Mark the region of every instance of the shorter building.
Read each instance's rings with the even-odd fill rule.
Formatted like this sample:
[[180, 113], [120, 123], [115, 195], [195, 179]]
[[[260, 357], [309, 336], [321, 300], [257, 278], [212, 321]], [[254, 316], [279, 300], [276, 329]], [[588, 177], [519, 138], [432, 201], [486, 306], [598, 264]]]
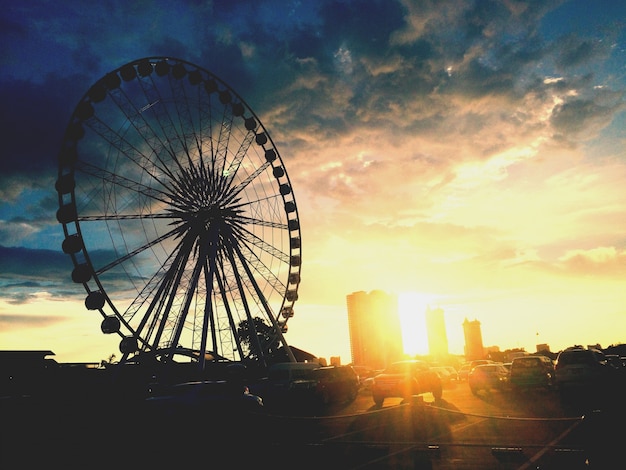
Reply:
[[465, 343], [465, 347], [464, 349], [466, 360], [469, 361], [485, 358], [485, 352], [482, 338], [481, 325], [478, 320], [470, 321], [466, 318], [463, 324]]

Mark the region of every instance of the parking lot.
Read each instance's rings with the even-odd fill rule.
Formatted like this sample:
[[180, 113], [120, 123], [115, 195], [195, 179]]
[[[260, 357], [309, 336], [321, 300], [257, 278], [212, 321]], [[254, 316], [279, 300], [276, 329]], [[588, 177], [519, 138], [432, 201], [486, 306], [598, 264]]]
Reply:
[[104, 396], [65, 399], [61, 404], [56, 398], [36, 400], [27, 397], [2, 403], [3, 424], [2, 428], [0, 462], [7, 468], [31, 468], [43, 463], [69, 466], [91, 462], [159, 467], [197, 465], [210, 460], [231, 462], [235, 469], [271, 463], [273, 469], [291, 468], [452, 469], [603, 469], [619, 455], [620, 435], [612, 431], [623, 422], [625, 415], [621, 400], [623, 390], [595, 390], [594, 394], [570, 395], [565, 401], [558, 390], [532, 389], [516, 393], [509, 390], [471, 391], [467, 381], [449, 383], [438, 401], [429, 392], [406, 399], [388, 396], [379, 407], [368, 389], [361, 389], [355, 399], [313, 407], [264, 407], [263, 411], [246, 414], [212, 413], [202, 409], [174, 420], [148, 413], [135, 400], [103, 401]]
[[563, 402], [557, 390], [530, 390], [524, 393], [498, 392], [472, 394], [466, 381], [445, 388], [442, 400], [436, 401], [428, 394], [416, 397], [408, 403], [400, 398], [387, 398], [381, 407], [375, 405], [370, 392], [363, 390], [354, 402], [344, 406], [327, 409], [324, 413], [311, 416], [274, 417], [272, 426], [292, 428], [290, 449], [311, 453], [308, 461], [315, 461], [314, 455], [331, 455], [346, 468], [409, 468], [454, 469], [606, 468], [605, 463], [615, 458], [617, 452], [616, 437], [608, 432], [607, 425], [618, 419], [614, 409], [603, 411], [592, 405], [598, 404], [581, 399]]

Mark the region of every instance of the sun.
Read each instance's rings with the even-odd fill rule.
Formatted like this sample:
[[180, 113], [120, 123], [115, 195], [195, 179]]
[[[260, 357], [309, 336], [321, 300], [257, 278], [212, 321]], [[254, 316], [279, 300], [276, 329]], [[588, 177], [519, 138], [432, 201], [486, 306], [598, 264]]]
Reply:
[[408, 355], [425, 355], [429, 353], [426, 325], [425, 314], [430, 302], [430, 295], [414, 292], [399, 293], [398, 300], [398, 310], [400, 319], [404, 349], [404, 353]]

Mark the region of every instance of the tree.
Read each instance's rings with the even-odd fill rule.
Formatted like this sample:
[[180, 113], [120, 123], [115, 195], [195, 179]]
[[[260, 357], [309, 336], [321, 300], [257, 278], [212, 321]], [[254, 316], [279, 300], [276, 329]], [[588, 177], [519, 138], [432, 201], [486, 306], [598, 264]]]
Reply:
[[114, 360], [116, 357], [116, 355], [115, 354], [111, 354], [108, 358], [109, 359], [104, 359], [101, 361], [101, 365], [102, 367], [106, 367], [108, 365], [114, 364]]
[[274, 327], [267, 325], [263, 319], [259, 317], [255, 317], [251, 326], [248, 320], [242, 320], [239, 324], [237, 330], [238, 335], [242, 343], [248, 350], [252, 358], [260, 359], [275, 354], [280, 345], [279, 338], [277, 333]]

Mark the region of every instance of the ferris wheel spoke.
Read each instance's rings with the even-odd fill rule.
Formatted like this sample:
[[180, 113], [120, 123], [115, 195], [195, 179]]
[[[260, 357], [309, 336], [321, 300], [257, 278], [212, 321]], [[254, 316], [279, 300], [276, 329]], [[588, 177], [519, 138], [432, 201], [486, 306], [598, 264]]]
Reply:
[[[258, 351], [261, 351], [260, 341], [255, 328], [254, 321], [246, 293], [248, 291], [245, 287], [241, 272], [237, 269], [233, 269], [233, 275], [240, 301], [245, 313], [245, 318], [247, 321], [249, 326], [252, 331], [250, 339], [256, 343], [256, 347]], [[227, 245], [224, 250], [231, 266], [234, 268], [237, 264], [235, 258], [234, 250], [232, 245]], [[251, 279], [250, 272], [246, 270], [247, 280], [250, 282], [254, 283], [254, 279]], [[267, 311], [268, 315], [271, 319], [271, 311]]]
[[[116, 150], [133, 162], [137, 169], [148, 174], [158, 184], [163, 185], [163, 182], [158, 175], [149, 171], [150, 168], [154, 167], [164, 174], [167, 174], [171, 179], [172, 175], [167, 165], [164, 164], [159, 166], [143, 152], [135, 147], [136, 146], [117, 131], [114, 130], [108, 125], [95, 116], [85, 122], [87, 126], [111, 146], [111, 148]], [[155, 151], [152, 147], [151, 151]]]
[[[164, 281], [166, 274], [170, 269], [176, 258], [178, 252], [178, 248], [174, 248], [167, 258], [147, 281], [139, 293], [122, 314], [122, 316], [128, 323], [132, 320], [142, 307], [151, 298], [153, 299], [152, 303], [145, 314], [149, 317], [156, 304], [155, 299], [159, 300], [162, 296], [161, 292], [165, 289], [166, 283]], [[139, 324], [138, 330], [142, 329], [147, 320], [146, 316]]]
[[165, 343], [169, 346], [176, 346], [172, 338], [173, 332], [179, 322], [180, 308], [180, 299], [177, 303], [177, 299], [182, 298], [185, 294], [184, 290], [179, 290], [182, 284], [184, 287], [183, 279], [185, 276], [185, 267], [191, 255], [192, 249], [189, 245], [189, 240], [183, 240], [175, 262], [171, 267], [166, 276], [166, 287], [168, 288], [163, 290], [165, 302], [163, 303], [164, 307], [162, 310], [163, 314], [158, 327], [155, 337], [155, 347], [161, 344], [162, 340], [165, 334]]
[[230, 183], [234, 180], [239, 170], [241, 164], [254, 138], [255, 134], [253, 131], [248, 131], [243, 140], [239, 146], [235, 155], [232, 161], [228, 164], [228, 168], [225, 168], [223, 175], [226, 176]]
[[[186, 138], [190, 136], [184, 131], [191, 128], [191, 132], [195, 137], [194, 125], [182, 80], [186, 73], [183, 63], [175, 64], [173, 72], [169, 66], [161, 68], [160, 75], [166, 75], [169, 83], [170, 92], [169, 96], [163, 96], [155, 82], [153, 73], [142, 77], [137, 77], [143, 96], [148, 104], [141, 106], [137, 105], [135, 100], [118, 87], [112, 90], [110, 94], [133, 126], [139, 137], [150, 146], [151, 150], [163, 167], [168, 168], [166, 161], [160, 156], [164, 152], [168, 159], [174, 162], [179, 170], [183, 168], [182, 164], [178, 156], [181, 150], [190, 158]], [[167, 106], [154, 106], [158, 103], [173, 102], [174, 112]], [[156, 126], [147, 118], [149, 114], [156, 120]], [[161, 65], [168, 65], [162, 61], [156, 64], [157, 68]], [[183, 108], [178, 104], [183, 102], [187, 103]], [[196, 149], [201, 152], [199, 145]], [[173, 173], [168, 173], [171, 178]], [[199, 112], [203, 112], [202, 106]]]
[[248, 185], [252, 182], [270, 166], [272, 164], [268, 162], [264, 162], [263, 164], [258, 167], [255, 171], [242, 181], [235, 186], [233, 186], [229, 192], [228, 200], [232, 200], [248, 187]]
[[[158, 132], [149, 126], [154, 140], [158, 141], [159, 147], [165, 150], [167, 154], [176, 165], [179, 170], [183, 168], [181, 162], [179, 161], [177, 143], [184, 142], [181, 133], [183, 129], [179, 132], [171, 113], [169, 106], [160, 106], [156, 107], [150, 107], [150, 113], [155, 118], [159, 128]], [[150, 100], [154, 100], [160, 102], [165, 102], [173, 98], [166, 99], [159, 91], [159, 89], [155, 82], [154, 75], [150, 75], [149, 79], [141, 80], [140, 83], [145, 96]], [[172, 75], [168, 73], [168, 78], [171, 88]], [[173, 102], [178, 103], [174, 96]]]
[[108, 264], [98, 269], [94, 270], [95, 274], [99, 275], [104, 273], [108, 271], [114, 267], [119, 265], [139, 254], [160, 243], [163, 241], [176, 235], [179, 233], [179, 229], [176, 228], [149, 242], [139, 247], [123, 256]]
[[147, 197], [161, 202], [165, 204], [169, 203], [169, 195], [164, 191], [148, 186], [115, 173], [106, 170], [86, 162], [77, 162], [76, 166], [76, 170], [94, 177], [103, 182], [112, 184], [131, 191], [132, 192], [143, 195]]
[[[266, 298], [263, 292], [251, 270], [247, 262], [245, 257], [241, 251], [239, 245], [235, 243], [233, 244], [233, 248], [238, 257], [241, 261], [241, 264], [251, 282], [256, 294], [256, 298], [261, 304], [272, 323], [272, 325], [277, 334], [277, 340], [284, 341], [281, 328], [277, 321], [279, 314], [274, 315], [271, 308], [267, 302]], [[293, 354], [289, 348], [286, 348], [286, 351], [291, 360], [295, 360]]]
[[[180, 130], [179, 139], [184, 149], [190, 163], [194, 161], [190, 152], [190, 141], [199, 156], [202, 154], [202, 148], [197, 136], [201, 129], [196, 129], [196, 125], [191, 114], [191, 108], [185, 87], [183, 85], [183, 77], [178, 78], [174, 77], [170, 74], [168, 79], [174, 102], [174, 108], [177, 117], [178, 127]], [[180, 75], [186, 75], [188, 71], [183, 68], [185, 67], [181, 64], [182, 69]], [[202, 113], [202, 105], [198, 108]]]
[[[208, 256], [203, 266], [205, 286], [205, 292], [202, 325], [200, 332], [194, 331], [194, 336], [199, 333], [200, 337], [200, 351], [207, 351], [208, 337], [210, 331], [211, 333], [211, 344], [216, 344], [216, 339], [214, 323], [214, 312], [212, 302], [214, 279], [214, 256]], [[201, 355], [201, 367], [203, 370], [206, 359], [205, 355]], [[193, 344], [195, 345], [195, 336]]]
[[[161, 132], [159, 132], [146, 120], [146, 112], [149, 110], [158, 110], [162, 108], [151, 106], [138, 108], [132, 98], [119, 87], [109, 92], [111, 98], [117, 105], [119, 109], [125, 116], [137, 135], [149, 148], [160, 164], [159, 168], [171, 177], [167, 163], [163, 160], [158, 149], [163, 149], [172, 160], [176, 160], [175, 155], [175, 150], [169, 144], [165, 130], [161, 125]], [[143, 80], [138, 80], [146, 97], [149, 93], [143, 85]], [[153, 102], [159, 102], [160, 98], [155, 101]]]
[[76, 220], [80, 222], [101, 221], [108, 221], [131, 220], [154, 219], [172, 219], [173, 215], [170, 213], [154, 213], [150, 214], [112, 214], [90, 215], [84, 215], [78, 216]]
[[283, 223], [275, 222], [268, 220], [264, 220], [256, 218], [248, 217], [244, 216], [240, 216], [239, 219], [241, 225], [249, 224], [254, 225], [261, 227], [268, 227], [283, 230], [287, 232], [289, 231], [289, 225]]
[[223, 320], [219, 315], [215, 314], [213, 334], [216, 342], [213, 344], [217, 344], [219, 332], [219, 344], [224, 344], [228, 345], [229, 349], [234, 350], [232, 342], [235, 342], [236, 349], [240, 357], [244, 357], [241, 339], [238, 335], [233, 335], [229, 333], [229, 327], [231, 332], [237, 331], [237, 325], [235, 321], [232, 308], [228, 298], [229, 292], [224, 283], [224, 274], [223, 269], [219, 270], [219, 265], [223, 268], [221, 256], [216, 266], [215, 277], [218, 289], [218, 293], [214, 295], [220, 298], [224, 308], [226, 319], [226, 325], [223, 324]]
[[189, 313], [190, 307], [194, 298], [199, 281], [200, 275], [202, 273], [205, 261], [205, 257], [200, 254], [197, 258], [184, 296], [184, 302], [177, 318], [177, 323], [171, 340], [171, 344], [178, 344]]
[[147, 301], [148, 305], [140, 321], [136, 331], [139, 335], [147, 327], [147, 332], [145, 336], [153, 349], [158, 348], [160, 338], [165, 327], [170, 322], [169, 315], [173, 304], [173, 300], [176, 296], [176, 288], [175, 283], [180, 281], [177, 274], [181, 274], [189, 252], [182, 248], [184, 241], [180, 241], [165, 261], [146, 284], [143, 289], [124, 313], [125, 318], [132, 319]]
[[[245, 228], [241, 230], [241, 237], [243, 242], [248, 243], [255, 246], [259, 248], [264, 252], [283, 263], [290, 263], [290, 255], [282, 250], [277, 248], [273, 245], [265, 241], [261, 238], [255, 234]], [[251, 252], [254, 250], [250, 250]]]
[[[226, 168], [227, 160], [227, 154], [233, 121], [234, 116], [233, 116], [231, 107], [224, 105], [217, 143], [217, 147], [214, 160], [215, 164], [214, 168], [223, 176], [227, 176]], [[225, 177], [222, 181], [222, 186], [226, 181]], [[223, 186], [218, 189], [223, 190]]]
[[[251, 267], [260, 274], [263, 279], [277, 291], [281, 291], [287, 288], [265, 263], [257, 256], [255, 252], [244, 243], [238, 243], [239, 253], [241, 257], [241, 262]], [[244, 247], [247, 255], [243, 255]]]
[[148, 309], [142, 319], [137, 331], [140, 336], [145, 327], [146, 329], [145, 338], [152, 349], [158, 349], [160, 337], [160, 333], [162, 332], [161, 325], [164, 325], [168, 320], [168, 312], [166, 308], [168, 298], [167, 294], [170, 290], [173, 282], [173, 278], [164, 278], [163, 282], [158, 285], [158, 289], [151, 301]]

